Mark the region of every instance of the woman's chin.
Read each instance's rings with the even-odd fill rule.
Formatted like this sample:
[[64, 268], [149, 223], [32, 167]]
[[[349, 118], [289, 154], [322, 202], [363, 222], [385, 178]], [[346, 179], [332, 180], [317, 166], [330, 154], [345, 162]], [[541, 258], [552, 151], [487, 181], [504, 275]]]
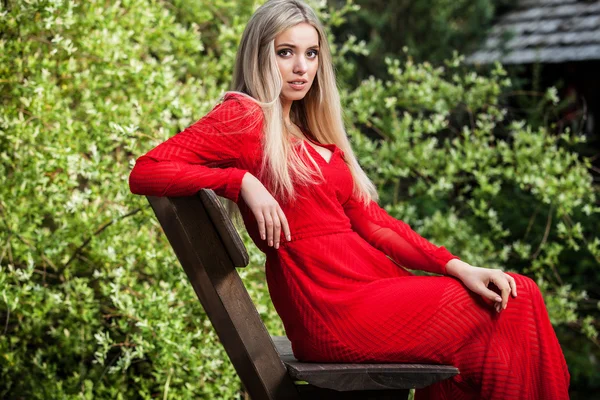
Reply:
[[286, 91], [281, 93], [281, 97], [286, 100], [291, 101], [295, 101], [302, 100], [306, 95], [306, 91], [300, 91], [288, 92]]

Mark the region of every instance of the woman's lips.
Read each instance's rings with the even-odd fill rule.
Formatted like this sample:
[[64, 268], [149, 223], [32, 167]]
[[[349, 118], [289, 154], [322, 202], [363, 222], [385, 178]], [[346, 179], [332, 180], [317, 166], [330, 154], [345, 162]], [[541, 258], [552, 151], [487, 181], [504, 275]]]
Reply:
[[308, 82], [297, 83], [293, 83], [294, 81], [290, 82], [288, 82], [291, 88], [292, 88], [295, 90], [303, 90], [305, 87], [307, 83]]

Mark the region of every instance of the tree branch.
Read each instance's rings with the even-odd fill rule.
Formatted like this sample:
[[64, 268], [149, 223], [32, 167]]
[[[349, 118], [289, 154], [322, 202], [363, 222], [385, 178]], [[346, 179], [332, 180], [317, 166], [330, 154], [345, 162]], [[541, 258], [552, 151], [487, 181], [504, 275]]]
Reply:
[[98, 235], [114, 223], [133, 215], [134, 215], [143, 209], [138, 208], [118, 218], [112, 220], [106, 223], [96, 230], [93, 235], [87, 238], [75, 251], [71, 256], [67, 262], [61, 267], [60, 273], [62, 273], [66, 268], [79, 254], [91, 241], [93, 237]]

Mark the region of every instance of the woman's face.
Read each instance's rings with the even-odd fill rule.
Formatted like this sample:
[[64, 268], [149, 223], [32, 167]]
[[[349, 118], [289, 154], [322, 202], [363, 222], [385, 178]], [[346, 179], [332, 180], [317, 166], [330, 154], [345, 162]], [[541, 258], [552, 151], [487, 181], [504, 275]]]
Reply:
[[319, 41], [318, 32], [312, 25], [303, 22], [284, 31], [275, 38], [275, 43], [276, 59], [283, 81], [283, 86], [281, 94], [282, 99], [288, 101], [300, 100], [304, 97], [310, 88], [316, 75], [318, 66]]

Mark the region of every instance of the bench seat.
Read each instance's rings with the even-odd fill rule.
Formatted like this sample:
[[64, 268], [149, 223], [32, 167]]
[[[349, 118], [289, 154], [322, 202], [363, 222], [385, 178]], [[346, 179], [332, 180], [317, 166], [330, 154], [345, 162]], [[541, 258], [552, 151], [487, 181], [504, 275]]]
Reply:
[[445, 365], [396, 363], [313, 363], [301, 362], [294, 358], [290, 342], [286, 336], [271, 336], [277, 350], [291, 377], [296, 381], [303, 381], [315, 386], [340, 391], [369, 390], [422, 388], [438, 381], [449, 378], [460, 373], [456, 367]]

